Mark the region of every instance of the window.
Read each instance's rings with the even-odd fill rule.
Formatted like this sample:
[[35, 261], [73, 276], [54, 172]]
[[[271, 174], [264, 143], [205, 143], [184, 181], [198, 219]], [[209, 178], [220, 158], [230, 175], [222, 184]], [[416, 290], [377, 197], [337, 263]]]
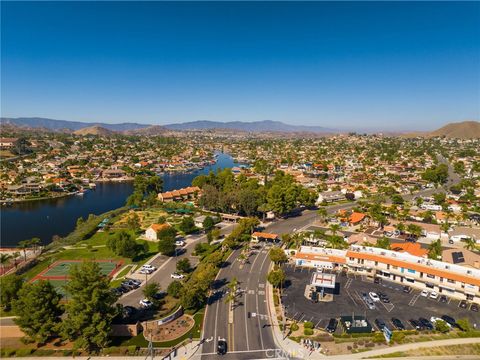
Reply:
[[447, 279], [447, 282], [450, 283], [455, 284], [455, 281], [450, 279]]
[[414, 279], [406, 278], [405, 279], [406, 281], [412, 283], [414, 283]]
[[392, 266], [393, 269], [396, 270], [399, 268], [396, 266]]
[[411, 273], [415, 274], [416, 272], [416, 271], [411, 269], [407, 269], [408, 272]]
[[431, 279], [435, 279], [435, 276], [430, 274], [427, 274], [427, 277]]

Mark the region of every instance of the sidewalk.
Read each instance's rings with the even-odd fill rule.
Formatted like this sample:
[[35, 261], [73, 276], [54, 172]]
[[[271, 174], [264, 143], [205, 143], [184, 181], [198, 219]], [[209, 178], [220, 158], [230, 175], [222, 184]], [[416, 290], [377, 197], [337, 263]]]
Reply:
[[325, 360], [326, 356], [316, 351], [311, 352], [300, 344], [290, 339], [285, 337], [280, 328], [275, 310], [275, 306], [273, 300], [273, 286], [267, 281], [266, 291], [268, 314], [272, 324], [272, 334], [276, 345], [280, 348], [282, 357], [290, 358], [311, 359], [320, 359]]

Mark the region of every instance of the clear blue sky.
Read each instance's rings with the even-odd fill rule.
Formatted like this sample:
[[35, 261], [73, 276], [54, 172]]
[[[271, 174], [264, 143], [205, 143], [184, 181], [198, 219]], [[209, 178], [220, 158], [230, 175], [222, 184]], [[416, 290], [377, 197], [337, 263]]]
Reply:
[[191, 3], [133, 2], [1, 2], [1, 31], [1, 94], [2, 116], [12, 117], [37, 116], [69, 120], [115, 122], [131, 121], [160, 124], [198, 120], [235, 121], [278, 120], [293, 124], [318, 125], [339, 128], [430, 129], [449, 122], [469, 119], [478, 120], [480, 116], [480, 2], [423, 2], [419, 3], [379, 2], [234, 3], [230, 2]]

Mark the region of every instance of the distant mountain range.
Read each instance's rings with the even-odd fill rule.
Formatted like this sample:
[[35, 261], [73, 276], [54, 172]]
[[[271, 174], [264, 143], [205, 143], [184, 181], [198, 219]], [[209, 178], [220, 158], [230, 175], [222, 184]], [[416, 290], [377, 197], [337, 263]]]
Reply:
[[318, 126], [306, 126], [285, 124], [285, 123], [278, 121], [267, 120], [251, 122], [234, 121], [232, 122], [223, 122], [204, 120], [197, 121], [165, 125], [166, 129], [177, 130], [194, 130], [217, 129], [224, 129], [237, 130], [249, 132], [303, 132], [326, 133], [333, 133], [339, 131]]
[[[110, 124], [106, 123], [94, 123], [51, 119], [35, 117], [27, 118], [0, 118], [0, 124], [4, 127], [16, 127], [28, 129], [38, 129], [44, 131], [60, 131], [73, 132], [80, 134], [112, 135], [114, 133], [119, 133], [131, 135], [157, 135], [167, 133], [173, 131], [222, 129], [249, 132], [272, 132], [295, 133], [314, 133], [325, 134], [340, 133], [339, 130], [318, 126], [310, 126], [292, 125], [277, 121], [268, 120], [252, 122], [244, 122], [240, 121], [228, 122], [223, 122], [204, 120], [182, 123], [169, 124], [164, 126], [133, 123]], [[425, 132], [403, 133], [403, 137], [425, 136], [426, 137], [441, 136], [466, 139], [471, 138], [480, 138], [480, 122], [474, 121], [463, 121], [465, 122], [451, 123], [446, 125], [441, 128], [431, 132]]]
[[122, 123], [118, 124], [98, 123], [94, 123], [73, 121], [34, 117], [29, 118], [25, 117], [15, 118], [5, 118], [1, 117], [0, 122], [3, 124], [15, 125], [20, 127], [41, 128], [57, 131], [66, 129], [74, 131], [89, 127], [98, 126], [111, 131], [120, 132], [139, 129], [148, 127], [150, 125], [134, 123]]

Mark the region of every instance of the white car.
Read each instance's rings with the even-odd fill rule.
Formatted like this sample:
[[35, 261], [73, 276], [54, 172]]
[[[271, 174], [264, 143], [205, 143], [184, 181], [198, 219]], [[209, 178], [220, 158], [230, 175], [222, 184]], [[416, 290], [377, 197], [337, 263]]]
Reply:
[[155, 270], [143, 268], [138, 272], [141, 274], [150, 274]]
[[157, 268], [149, 264], [146, 264], [144, 265], [140, 268], [145, 269], [155, 271], [156, 269]]
[[186, 242], [185, 244], [185, 241], [181, 240], [177, 240], [176, 242], [175, 240], [175, 245], [181, 247], [185, 246]]
[[434, 291], [433, 290], [430, 294], [430, 298], [435, 299], [439, 298], [438, 297], [438, 293]]
[[374, 292], [369, 292], [369, 297], [375, 302], [379, 302], [380, 300], [379, 296]]
[[176, 273], [172, 273], [171, 276], [171, 278], [176, 279], [183, 279], [185, 276], [182, 274]]
[[423, 290], [420, 295], [424, 297], [428, 297], [429, 293], [429, 291], [427, 290]]
[[139, 304], [144, 308], [148, 308], [154, 305], [153, 304], [153, 303], [147, 299], [143, 299], [139, 301]]

